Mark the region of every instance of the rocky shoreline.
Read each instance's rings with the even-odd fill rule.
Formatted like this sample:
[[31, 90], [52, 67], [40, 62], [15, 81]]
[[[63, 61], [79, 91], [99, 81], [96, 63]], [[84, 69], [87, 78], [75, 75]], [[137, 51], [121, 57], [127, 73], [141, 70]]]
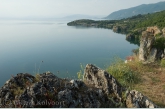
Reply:
[[[118, 20], [104, 20], [98, 21], [86, 19], [83, 19], [77, 20], [67, 23], [68, 26], [78, 26], [93, 27], [100, 28], [111, 29], [113, 32], [117, 33], [124, 34], [126, 35], [126, 39], [128, 42], [133, 43], [139, 45], [140, 45], [141, 33], [147, 29], [147, 31], [151, 31], [153, 29], [155, 33], [154, 32], [154, 37], [156, 34], [160, 34], [164, 36], [165, 36], [165, 26], [164, 28], [160, 28], [157, 26], [146, 26], [134, 29], [133, 29], [130, 27], [131, 23], [128, 22], [133, 22], [135, 21], [134, 20], [130, 18], [126, 19]], [[133, 26], [137, 25], [136, 23], [135, 24], [132, 24]], [[137, 21], [134, 22], [140, 22], [137, 20]]]
[[91, 64], [87, 64], [84, 70], [84, 77], [83, 81], [77, 80], [73, 80], [63, 79], [59, 78], [52, 73], [48, 72], [41, 74], [36, 75], [35, 77], [31, 75], [26, 73], [22, 73], [18, 74], [7, 81], [0, 89], [0, 107], [3, 108], [40, 108], [44, 107], [51, 108], [102, 108], [100, 107], [107, 108], [113, 107], [117, 108], [126, 107], [131, 108], [129, 107], [146, 108], [153, 108], [158, 107], [153, 103], [145, 96], [139, 92], [135, 90], [130, 91], [120, 85], [116, 79], [106, 71], [99, 68]]

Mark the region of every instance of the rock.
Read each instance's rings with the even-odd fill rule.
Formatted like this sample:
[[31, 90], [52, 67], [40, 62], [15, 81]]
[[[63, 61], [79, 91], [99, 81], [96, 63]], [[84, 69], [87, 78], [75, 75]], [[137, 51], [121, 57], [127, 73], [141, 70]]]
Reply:
[[[69, 105], [74, 103], [74, 101], [72, 97], [72, 91], [68, 89], [67, 89], [63, 91], [60, 91], [58, 94], [58, 101], [61, 101], [65, 103], [65, 107], [69, 107]], [[73, 107], [75, 107], [74, 105]]]
[[161, 33], [160, 29], [156, 26], [152, 26], [154, 27], [147, 27], [147, 30], [145, 31], [153, 33], [154, 35], [155, 36], [160, 33]]
[[78, 89], [79, 89], [78, 85], [76, 80], [71, 80], [70, 82], [72, 85], [74, 87]]
[[145, 96], [141, 93], [135, 90], [131, 90], [133, 91], [128, 91], [126, 95], [126, 106], [129, 108], [157, 108], [159, 107], [152, 102]]
[[[49, 72], [44, 73], [37, 76], [37, 79], [33, 76], [29, 74], [25, 73], [18, 74], [14, 78], [14, 76], [10, 79], [5, 84], [1, 89], [0, 87], [0, 103], [1, 103], [0, 107], [6, 108], [10, 107], [11, 108], [99, 108], [120, 107], [126, 103], [121, 100], [122, 96], [122, 91], [123, 87], [119, 84], [115, 78], [107, 72], [91, 64], [87, 64], [85, 69], [84, 76], [84, 81], [76, 80], [71, 80], [63, 79], [56, 77], [53, 73]], [[136, 105], [136, 106], [143, 107], [147, 107], [145, 106], [152, 107], [152, 101], [151, 103], [148, 99], [144, 101], [146, 106], [141, 105], [138, 101]], [[127, 104], [129, 104], [133, 107], [135, 105], [131, 105], [135, 102], [133, 101], [128, 101], [127, 99]], [[131, 100], [132, 98], [133, 100], [132, 95], [129, 95]], [[128, 93], [128, 94], [132, 94], [132, 92]], [[11, 102], [6, 102], [6, 101], [10, 101]]]
[[[13, 77], [15, 81], [14, 83], [11, 83], [11, 79], [5, 83], [5, 85], [0, 89], [1, 93], [0, 92], [1, 102], [5, 102], [5, 101], [10, 99], [14, 104], [13, 105], [9, 105], [9, 103], [0, 106], [1, 107], [19, 107], [26, 108], [47, 107], [57, 107], [66, 108], [71, 107], [69, 108], [82, 107], [87, 107], [85, 108], [92, 107], [90, 108], [106, 107], [115, 106], [115, 104], [111, 103], [110, 102], [102, 89], [97, 89], [86, 86], [84, 82], [82, 81], [76, 80], [72, 80], [70, 81], [66, 79], [60, 79], [50, 72], [45, 72], [47, 73], [40, 74], [39, 77], [39, 81], [36, 81], [34, 77], [29, 74], [25, 74], [21, 73], [22, 74], [17, 74], [17, 76]], [[15, 84], [14, 88], [21, 87], [22, 87], [23, 92], [18, 95], [14, 95], [13, 91], [12, 93], [13, 87], [12, 89], [8, 88], [10, 83], [11, 85]], [[25, 82], [29, 81], [30, 84], [28, 85], [27, 86]], [[107, 105], [103, 105], [103, 103], [107, 103]], [[24, 80], [22, 79], [26, 80], [26, 81], [22, 81]], [[16, 91], [18, 90], [13, 89]]]
[[103, 90], [107, 95], [111, 93], [115, 93], [115, 94], [120, 102], [121, 98], [122, 88], [121, 86], [112, 75], [111, 75], [105, 71], [98, 68], [91, 64], [87, 64], [85, 69], [84, 80], [86, 82], [89, 84], [94, 86], [94, 87], [103, 89]]
[[150, 62], [155, 62], [157, 58], [157, 49], [156, 48], [152, 48], [149, 53], [148, 60]]
[[[153, 53], [149, 53], [152, 51], [150, 50], [155, 51], [155, 49], [152, 49], [152, 45], [154, 44], [155, 38], [153, 34], [154, 33], [152, 33], [146, 31], [142, 32], [142, 35], [140, 40], [139, 55], [139, 60], [142, 61], [147, 61], [150, 54], [150, 57], [155, 57], [151, 55], [156, 55]], [[153, 60], [155, 60], [154, 58]]]
[[139, 55], [139, 60], [144, 62], [145, 63], [149, 63], [157, 61], [155, 60], [160, 60], [164, 58], [165, 54], [164, 51], [165, 50], [158, 46], [155, 46], [156, 41], [155, 38], [154, 34], [155, 35], [161, 33], [159, 29], [155, 26], [153, 27], [148, 27], [147, 30], [142, 32], [142, 35], [140, 40]]
[[162, 30], [163, 36], [165, 36], [165, 26]]

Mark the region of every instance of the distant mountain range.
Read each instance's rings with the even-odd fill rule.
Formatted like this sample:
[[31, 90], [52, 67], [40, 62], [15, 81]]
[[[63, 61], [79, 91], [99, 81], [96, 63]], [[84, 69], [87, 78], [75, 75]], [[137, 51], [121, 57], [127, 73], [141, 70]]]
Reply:
[[117, 11], [116, 11], [112, 13], [106, 17], [105, 18], [105, 19], [116, 20], [117, 20], [130, 17], [140, 14], [145, 14], [157, 12], [164, 10], [165, 10], [165, 2], [157, 2], [159, 3], [151, 4], [144, 4], [134, 7], [130, 8]]
[[64, 16], [65, 15], [61, 16], [47, 16], [49, 17], [45, 16], [47, 17], [43, 16], [34, 16], [20, 17], [0, 17], [0, 20], [56, 20], [60, 19], [65, 20], [70, 20], [85, 19], [95, 19], [93, 20], [99, 19], [99, 20], [103, 18], [104, 17], [106, 16], [104, 15], [90, 15], [76, 14], [72, 14], [74, 15], [70, 15]]
[[61, 18], [64, 19], [74, 20], [81, 19], [100, 19], [104, 17], [104, 16], [99, 15], [101, 16], [97, 15], [89, 15], [77, 14], [73, 14], [75, 15], [71, 15]]

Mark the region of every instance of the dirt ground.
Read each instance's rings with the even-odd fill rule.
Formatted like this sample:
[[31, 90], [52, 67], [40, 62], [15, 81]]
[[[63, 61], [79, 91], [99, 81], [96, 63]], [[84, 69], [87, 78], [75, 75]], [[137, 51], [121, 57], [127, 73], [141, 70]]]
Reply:
[[143, 93], [146, 96], [152, 101], [159, 106], [164, 107], [165, 107], [165, 68], [154, 68], [154, 71], [152, 72], [146, 72], [141, 74], [141, 78], [142, 78], [140, 83], [135, 85], [134, 88], [139, 91]]

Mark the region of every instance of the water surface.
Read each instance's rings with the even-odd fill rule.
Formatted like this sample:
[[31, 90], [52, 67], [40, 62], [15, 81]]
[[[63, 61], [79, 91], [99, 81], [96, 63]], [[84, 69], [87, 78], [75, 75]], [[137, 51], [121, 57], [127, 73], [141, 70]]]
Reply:
[[[33, 74], [37, 72], [42, 73], [46, 71], [50, 71], [61, 77], [77, 78], [77, 73], [80, 69], [80, 62], [84, 65], [91, 63], [103, 68], [111, 63], [110, 62], [114, 56], [118, 56], [124, 59], [127, 56], [133, 54], [130, 52], [138, 46], [131, 44], [125, 40], [125, 35], [115, 33], [108, 29], [93, 28], [81, 27], [73, 27], [67, 26], [67, 21], [58, 21], [0, 21], [0, 71], [1, 75], [0, 80], [0, 86], [2, 86], [6, 80], [10, 78], [18, 73], [23, 73], [27, 72]], [[59, 72], [59, 74], [56, 73]]]

